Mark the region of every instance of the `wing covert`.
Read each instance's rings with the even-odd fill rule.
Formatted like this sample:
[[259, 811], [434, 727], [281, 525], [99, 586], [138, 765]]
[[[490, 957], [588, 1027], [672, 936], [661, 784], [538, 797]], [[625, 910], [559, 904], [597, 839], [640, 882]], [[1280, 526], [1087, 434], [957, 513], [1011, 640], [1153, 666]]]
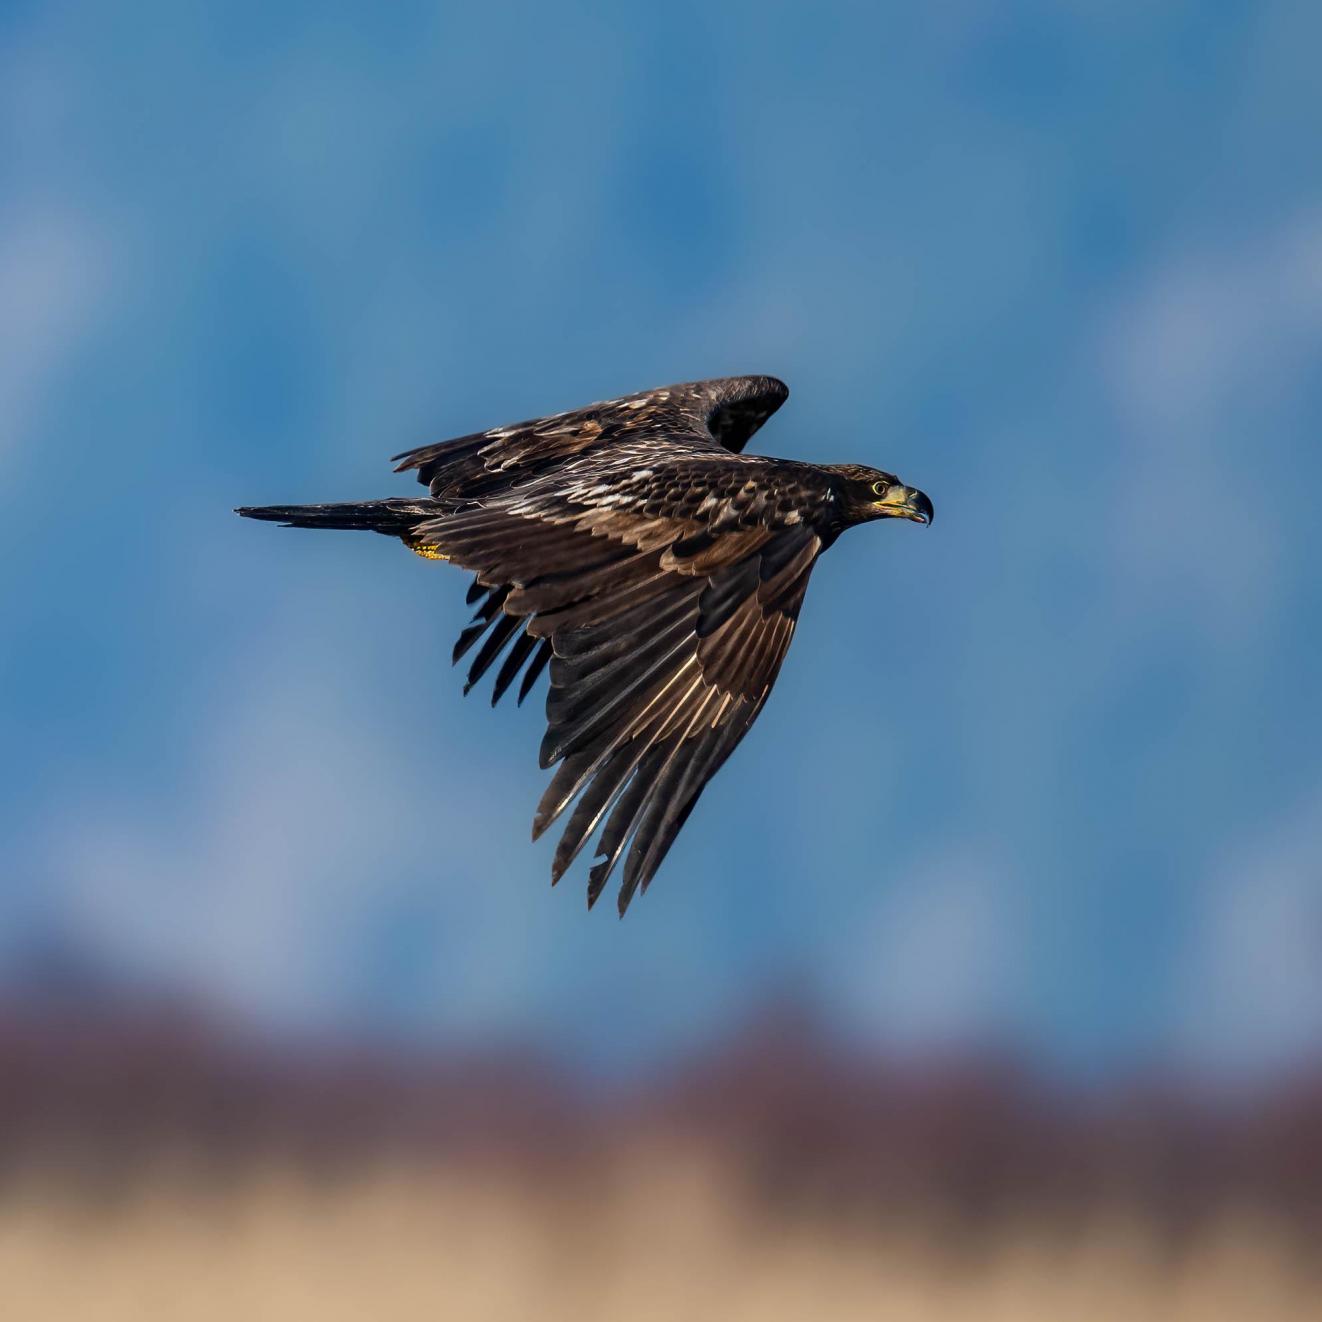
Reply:
[[677, 384], [429, 445], [394, 456], [397, 471], [414, 471], [436, 498], [473, 498], [508, 488], [513, 483], [540, 475], [589, 452], [629, 445], [651, 448], [658, 444], [696, 452], [741, 452], [751, 437], [788, 396], [788, 387], [772, 376], [743, 376]]

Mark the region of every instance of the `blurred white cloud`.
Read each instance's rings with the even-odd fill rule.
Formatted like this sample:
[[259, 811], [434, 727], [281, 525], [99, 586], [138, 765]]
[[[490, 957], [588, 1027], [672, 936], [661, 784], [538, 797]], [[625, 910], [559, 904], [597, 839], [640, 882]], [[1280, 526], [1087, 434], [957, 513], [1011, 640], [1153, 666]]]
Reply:
[[81, 342], [105, 314], [110, 285], [108, 256], [103, 235], [67, 206], [28, 201], [18, 207], [0, 208], [0, 357], [0, 449], [18, 443], [31, 432], [35, 412], [57, 390], [60, 371], [68, 367]]
[[[315, 632], [317, 605], [294, 592], [256, 654], [239, 655], [186, 760], [189, 784], [171, 787], [171, 813], [152, 797], [103, 785], [77, 805], [63, 805], [49, 825], [44, 869], [53, 879], [47, 900], [78, 948], [94, 952], [111, 966], [135, 968], [167, 989], [197, 994], [240, 1014], [289, 1026], [325, 1024], [349, 1012], [363, 989], [351, 975], [374, 941], [360, 926], [371, 907], [405, 902], [420, 876], [448, 907], [449, 931], [435, 934], [447, 996], [430, 1013], [490, 1025], [521, 1005], [536, 965], [513, 957], [499, 979], [483, 976], [484, 953], [499, 945], [517, 957], [527, 910], [511, 886], [471, 884], [486, 874], [507, 875], [527, 844], [510, 832], [507, 809], [489, 791], [499, 781], [473, 746], [448, 757], [445, 703], [430, 711], [425, 742], [348, 714], [373, 702], [353, 664], [321, 656], [309, 665], [307, 637]], [[393, 822], [435, 816], [435, 836], [391, 830]]]
[[1106, 364], [1121, 407], [1145, 435], [1159, 433], [1164, 445], [1178, 447], [1188, 458], [1199, 453], [1201, 439], [1239, 394], [1250, 390], [1260, 395], [1290, 386], [1315, 359], [1322, 340], [1322, 206], [1271, 219], [1258, 231], [1228, 239], [1189, 244], [1187, 238], [1122, 301], [1109, 328]]
[[76, 73], [38, 33], [0, 43], [0, 159], [4, 160], [5, 185], [0, 202], [0, 421], [0, 451], [23, 443], [33, 433], [39, 412], [62, 386], [61, 377], [90, 332], [109, 315], [115, 255], [103, 217], [88, 214], [78, 196], [75, 167], [66, 148], [70, 106], [77, 84]]
[[1172, 1015], [1172, 1056], [1182, 1064], [1216, 1074], [1241, 1075], [1284, 1068], [1322, 1055], [1322, 786], [1277, 819], [1247, 830], [1215, 875], [1208, 879], [1206, 895], [1183, 953]]
[[1196, 623], [1206, 642], [1234, 650], [1251, 641], [1280, 606], [1287, 537], [1274, 515], [1281, 497], [1275, 472], [1291, 467], [1286, 456], [1322, 356], [1322, 209], [1306, 208], [1230, 239], [1189, 243], [1187, 238], [1140, 277], [1103, 319], [1099, 356], [1118, 419], [1121, 449], [1100, 479], [1113, 484], [1106, 526], [1127, 612], [1155, 622]]
[[869, 913], [859, 915], [853, 937], [840, 953], [830, 988], [851, 1024], [892, 1049], [924, 1051], [997, 1044], [1013, 1021], [1023, 989], [1020, 976], [1030, 935], [1015, 892], [998, 861], [994, 841], [956, 843], [890, 879]]

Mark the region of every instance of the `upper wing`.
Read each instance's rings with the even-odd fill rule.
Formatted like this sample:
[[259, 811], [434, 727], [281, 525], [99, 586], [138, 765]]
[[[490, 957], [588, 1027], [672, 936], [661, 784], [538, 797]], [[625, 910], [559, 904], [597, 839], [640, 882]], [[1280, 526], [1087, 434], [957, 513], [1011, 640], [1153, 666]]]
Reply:
[[394, 457], [398, 471], [416, 470], [420, 481], [437, 497], [474, 497], [543, 472], [590, 451], [628, 441], [677, 445], [693, 450], [740, 452], [752, 435], [787, 398], [788, 388], [774, 377], [745, 376], [678, 384], [422, 447]]
[[[641, 500], [589, 508], [547, 495], [510, 495], [438, 518], [418, 531], [438, 555], [479, 574], [473, 593], [487, 598], [456, 654], [488, 634], [470, 675], [471, 685], [520, 634], [497, 679], [497, 698], [542, 640], [532, 665], [551, 659], [551, 679], [541, 765], [560, 764], [535, 814], [534, 836], [574, 805], [554, 856], [553, 880], [560, 877], [598, 827], [602, 827], [587, 897], [593, 904], [627, 849], [619, 906], [622, 914], [639, 886], [645, 889], [702, 791], [761, 711], [788, 647], [820, 540], [811, 528], [761, 509], [759, 520], [739, 516], [740, 507], [731, 503], [714, 525], [654, 512]], [[675, 477], [664, 473], [657, 481], [686, 514], [694, 502], [675, 498]], [[721, 463], [705, 479], [720, 490]]]

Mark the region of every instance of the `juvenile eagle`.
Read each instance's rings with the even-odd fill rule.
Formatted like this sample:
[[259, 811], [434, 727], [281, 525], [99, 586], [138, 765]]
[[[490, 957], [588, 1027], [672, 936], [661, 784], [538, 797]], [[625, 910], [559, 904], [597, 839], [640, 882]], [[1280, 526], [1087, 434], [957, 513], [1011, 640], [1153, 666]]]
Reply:
[[467, 598], [478, 610], [454, 647], [455, 662], [482, 640], [468, 672], [465, 693], [503, 656], [492, 690], [493, 705], [521, 674], [520, 703], [550, 662], [541, 767], [559, 765], [533, 817], [534, 840], [574, 804], [553, 858], [553, 885], [601, 825], [587, 892], [591, 908], [627, 849], [617, 907], [622, 915], [639, 887], [645, 890], [703, 789], [757, 718], [785, 657], [813, 565], [847, 527], [883, 517], [932, 522], [932, 501], [891, 474], [858, 465], [818, 465], [741, 453], [751, 436], [787, 398], [787, 387], [772, 377], [747, 376], [675, 385], [423, 447], [396, 456], [396, 471], [416, 471], [427, 497], [340, 504], [240, 508], [243, 516], [299, 527], [370, 530], [399, 538], [420, 556], [447, 561], [476, 575]]

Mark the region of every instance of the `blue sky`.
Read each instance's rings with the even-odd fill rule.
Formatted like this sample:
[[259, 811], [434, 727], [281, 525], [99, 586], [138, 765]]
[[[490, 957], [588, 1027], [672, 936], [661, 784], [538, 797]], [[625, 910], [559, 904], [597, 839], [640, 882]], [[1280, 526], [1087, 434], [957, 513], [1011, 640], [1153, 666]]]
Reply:
[[[1322, 101], [1313, 71], [1322, 18], [1314, 4], [965, 1], [944, 5], [776, 4], [361, 6], [16, 5], [0, 15], [0, 574], [7, 639], [0, 667], [0, 828], [8, 845], [0, 907], [0, 979], [58, 943], [128, 979], [177, 988], [282, 1031], [387, 1031], [438, 1042], [518, 1037], [606, 1069], [630, 1068], [711, 1038], [785, 990], [812, 998], [839, 1027], [892, 1052], [997, 1044], [1071, 1073], [1178, 1067], [1217, 1077], [1261, 1077], [1322, 1056], [1322, 528], [1314, 512], [1322, 471]], [[626, 922], [584, 910], [578, 878], [551, 892], [548, 844], [529, 846], [539, 716], [462, 700], [448, 650], [465, 617], [461, 579], [375, 538], [284, 533], [230, 516], [236, 503], [370, 497], [404, 491], [385, 459], [409, 445], [674, 380], [747, 371], [783, 376], [793, 397], [757, 442], [768, 453], [882, 465], [933, 494], [934, 529], [875, 527], [850, 535], [821, 564], [776, 695]]]

